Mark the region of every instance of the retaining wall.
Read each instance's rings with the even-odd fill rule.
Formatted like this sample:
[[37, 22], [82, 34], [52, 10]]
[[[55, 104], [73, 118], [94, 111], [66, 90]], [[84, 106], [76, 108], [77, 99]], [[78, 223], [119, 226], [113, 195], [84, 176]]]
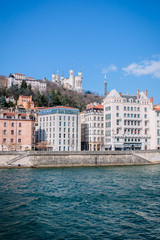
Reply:
[[160, 150], [151, 150], [149, 151], [128, 151], [124, 152], [120, 151], [92, 152], [49, 152], [45, 151], [41, 152], [37, 151], [37, 152], [32, 151], [28, 152], [0, 152], [0, 167], [60, 167], [83, 166], [98, 166], [121, 165], [131, 165], [152, 164], [156, 164], [160, 163]]

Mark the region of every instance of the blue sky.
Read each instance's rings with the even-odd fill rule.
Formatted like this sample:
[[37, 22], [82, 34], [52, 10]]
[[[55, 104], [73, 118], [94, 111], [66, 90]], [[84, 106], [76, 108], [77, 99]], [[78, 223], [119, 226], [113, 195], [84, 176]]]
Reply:
[[10, 0], [0, 1], [0, 7], [1, 11], [0, 18], [0, 74], [6, 75], [16, 72], [23, 73], [28, 76], [41, 79], [46, 76], [51, 81], [51, 75], [58, 69], [60, 74], [69, 77], [69, 71], [72, 67], [76, 74], [80, 69], [83, 73], [83, 89], [89, 90], [103, 94], [104, 90], [104, 75], [107, 74], [108, 91], [114, 88], [119, 92], [132, 94], [136, 93], [137, 89], [143, 90], [147, 89], [149, 97], [153, 95], [155, 104], [160, 103], [160, 0], [154, 0], [78, 0], [51, 0]]

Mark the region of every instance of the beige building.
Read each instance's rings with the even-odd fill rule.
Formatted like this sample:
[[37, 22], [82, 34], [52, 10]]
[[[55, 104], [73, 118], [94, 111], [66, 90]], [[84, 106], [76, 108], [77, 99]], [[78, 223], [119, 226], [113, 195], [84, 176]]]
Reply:
[[27, 85], [31, 85], [32, 90], [40, 90], [38, 91], [42, 92], [46, 91], [47, 87], [46, 79], [40, 80], [36, 80], [32, 77], [27, 77], [23, 74], [19, 73], [13, 73], [15, 74], [10, 74], [8, 78], [8, 88], [9, 88], [13, 85], [18, 85], [16, 86], [20, 87], [23, 80], [25, 80], [27, 84]]
[[17, 102], [17, 106], [24, 107], [26, 109], [34, 109], [34, 102], [32, 100], [32, 96], [28, 96], [20, 95], [18, 101]]
[[8, 86], [8, 79], [4, 76], [0, 76], [0, 87], [4, 87], [4, 88]]
[[16, 110], [14, 111], [16, 112], [6, 111], [2, 109], [0, 111], [0, 143], [1, 149], [2, 151], [13, 150], [27, 150], [32, 149], [33, 146], [35, 141], [34, 142], [34, 137], [35, 123], [34, 118], [31, 114], [27, 113], [21, 113]]
[[151, 109], [150, 115], [151, 127], [150, 125], [151, 133], [151, 149], [160, 149], [160, 104], [156, 106], [155, 105], [152, 111]]
[[83, 122], [81, 120], [81, 124], [84, 124], [84, 136], [84, 149], [81, 150], [97, 151], [102, 150], [103, 150], [104, 144], [104, 118], [103, 113], [104, 109], [103, 105], [95, 103], [87, 105], [87, 109], [85, 111], [84, 116]]

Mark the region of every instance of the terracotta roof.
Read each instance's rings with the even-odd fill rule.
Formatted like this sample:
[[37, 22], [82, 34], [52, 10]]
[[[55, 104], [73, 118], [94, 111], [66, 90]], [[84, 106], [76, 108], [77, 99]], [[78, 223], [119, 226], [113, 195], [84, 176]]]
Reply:
[[9, 115], [14, 116], [16, 114], [14, 113], [4, 113], [4, 115]]
[[15, 74], [25, 76], [24, 74], [18, 73], [13, 73]]
[[49, 107], [44, 109], [44, 110], [49, 109], [57, 108], [70, 109], [76, 109], [77, 111], [77, 108], [70, 107], [66, 106], [58, 106], [54, 107]]
[[92, 106], [93, 105], [89, 105], [87, 108], [87, 110], [89, 109], [93, 109], [91, 108], [96, 109], [104, 109], [104, 106], [100, 104], [99, 104]]

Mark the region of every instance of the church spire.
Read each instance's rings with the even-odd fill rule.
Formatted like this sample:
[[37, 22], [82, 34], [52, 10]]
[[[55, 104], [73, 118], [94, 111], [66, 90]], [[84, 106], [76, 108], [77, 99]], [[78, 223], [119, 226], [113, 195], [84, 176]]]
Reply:
[[105, 74], [104, 87], [104, 96], [108, 95], [107, 94], [107, 85], [106, 76]]

